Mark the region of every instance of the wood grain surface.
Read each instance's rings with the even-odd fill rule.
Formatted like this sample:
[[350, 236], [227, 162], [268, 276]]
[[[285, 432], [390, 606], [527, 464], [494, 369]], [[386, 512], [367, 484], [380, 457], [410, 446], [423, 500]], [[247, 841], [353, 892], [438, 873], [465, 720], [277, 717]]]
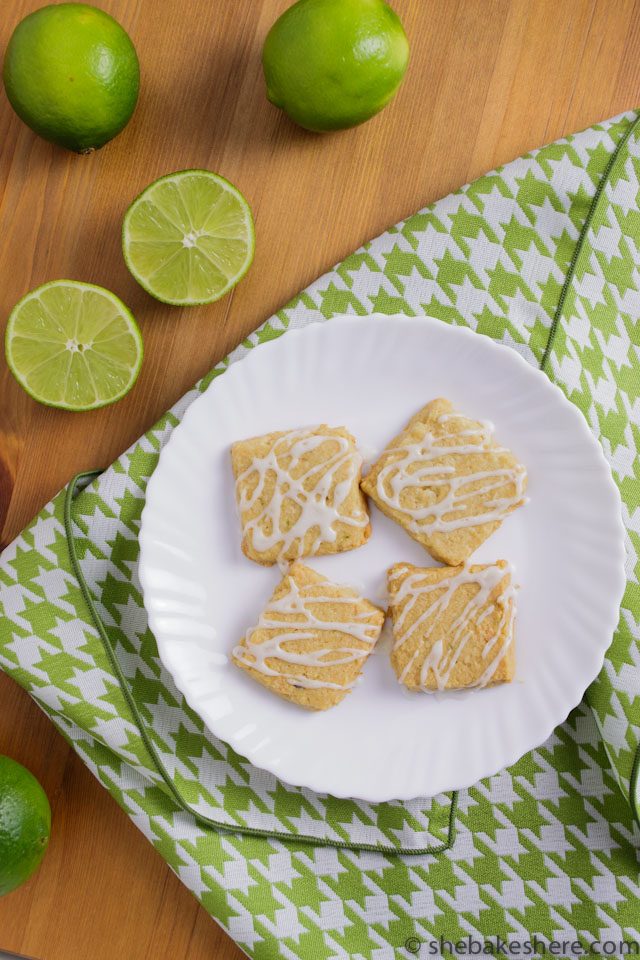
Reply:
[[[32, 286], [62, 276], [109, 286], [134, 310], [145, 339], [145, 362], [135, 390], [115, 407], [75, 415], [40, 407], [23, 393], [0, 360], [0, 527], [3, 543], [9, 542], [51, 496], [78, 470], [106, 466], [204, 373], [293, 294], [357, 246], [422, 205], [524, 151], [637, 105], [640, 98], [640, 0], [392, 0], [409, 34], [412, 57], [406, 81], [395, 101], [379, 117], [355, 130], [318, 137], [298, 129], [266, 102], [260, 63], [261, 46], [267, 29], [289, 0], [102, 0], [101, 5], [119, 19], [135, 41], [142, 65], [141, 99], [132, 122], [116, 140], [88, 159], [73, 156], [38, 139], [14, 116], [3, 93], [0, 98], [0, 318]], [[44, 960], [212, 960], [234, 960], [243, 954], [210, 919], [20, 689], [0, 675], [0, 750], [29, 766], [47, 789], [55, 816], [50, 849], [38, 874], [22, 888], [0, 901], [0, 947]], [[185, 167], [205, 167], [219, 172], [237, 184], [253, 206], [257, 230], [257, 252], [251, 272], [233, 293], [215, 305], [181, 310], [154, 302], [128, 276], [120, 251], [120, 226], [125, 209], [137, 193], [156, 176]], [[0, 21], [0, 51], [16, 23], [43, 0], [3, 0]]]

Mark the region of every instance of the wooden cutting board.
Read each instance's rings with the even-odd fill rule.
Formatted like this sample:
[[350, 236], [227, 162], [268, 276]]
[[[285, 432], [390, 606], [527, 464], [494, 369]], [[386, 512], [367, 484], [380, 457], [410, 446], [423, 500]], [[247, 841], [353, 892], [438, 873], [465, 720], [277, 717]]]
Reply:
[[[91, 413], [71, 414], [40, 407], [22, 392], [0, 359], [0, 528], [5, 545], [76, 471], [107, 465], [210, 367], [303, 286], [362, 243], [417, 208], [520, 153], [639, 104], [640, 96], [640, 0], [392, 0], [409, 34], [412, 58], [406, 81], [395, 101], [378, 118], [355, 130], [318, 137], [297, 128], [266, 102], [259, 56], [265, 33], [289, 0], [104, 0], [99, 4], [118, 18], [134, 39], [142, 65], [142, 92], [134, 120], [115, 141], [91, 157], [78, 158], [39, 140], [16, 117], [0, 93], [0, 317], [3, 323], [15, 301], [34, 285], [65, 276], [111, 287], [133, 310], [145, 336], [145, 362], [135, 390], [118, 405]], [[20, 890], [0, 900], [0, 947], [44, 960], [236, 960], [243, 954], [206, 914], [21, 690], [0, 674], [0, 750], [27, 765], [45, 785], [55, 813], [51, 846], [39, 873]], [[181, 310], [156, 303], [135, 284], [125, 268], [120, 251], [120, 225], [125, 209], [140, 189], [159, 175], [186, 167], [211, 168], [235, 182], [252, 205], [257, 227], [257, 252], [251, 272], [234, 292], [216, 305]], [[2, 53], [14, 25], [43, 0], [4, 0], [0, 22], [0, 49]]]

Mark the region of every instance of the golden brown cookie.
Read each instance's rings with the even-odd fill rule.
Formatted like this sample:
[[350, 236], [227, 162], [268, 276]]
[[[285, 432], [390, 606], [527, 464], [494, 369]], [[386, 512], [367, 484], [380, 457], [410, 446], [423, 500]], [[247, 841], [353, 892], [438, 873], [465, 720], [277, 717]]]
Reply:
[[354, 589], [331, 582], [313, 570], [298, 562], [292, 565], [277, 587], [254, 628], [249, 631], [232, 652], [232, 661], [260, 683], [282, 697], [309, 709], [324, 710], [336, 705], [351, 691], [379, 637], [385, 617], [384, 612], [360, 596]]
[[511, 452], [494, 441], [492, 424], [471, 419], [455, 411], [448, 400], [440, 398], [429, 403], [412, 418], [405, 429], [392, 440], [362, 482], [361, 487], [383, 512], [398, 523], [435, 558], [450, 565], [462, 564], [499, 526], [510, 513], [525, 502], [526, 471]]
[[392, 566], [388, 572], [389, 596], [394, 638], [391, 661], [400, 682], [412, 690], [427, 691], [484, 686], [511, 681], [514, 675], [515, 663], [514, 624], [515, 602], [511, 568], [505, 560], [490, 564], [421, 568], [402, 563]]
[[371, 530], [366, 501], [360, 490], [362, 460], [353, 437], [346, 429], [321, 426], [278, 432], [234, 443], [231, 449], [232, 465], [236, 482], [236, 494], [242, 529], [242, 548], [247, 557], [265, 565], [294, 560], [306, 556], [337, 553], [361, 546], [368, 540]]

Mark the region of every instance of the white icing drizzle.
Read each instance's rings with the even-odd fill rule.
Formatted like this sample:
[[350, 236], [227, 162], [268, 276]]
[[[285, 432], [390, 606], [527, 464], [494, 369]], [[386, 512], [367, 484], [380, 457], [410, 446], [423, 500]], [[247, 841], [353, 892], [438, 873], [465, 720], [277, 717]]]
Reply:
[[[328, 593], [317, 593], [313, 590], [325, 585], [320, 581], [301, 588], [293, 577], [289, 575], [286, 594], [276, 600], [271, 600], [260, 616], [257, 626], [247, 632], [243, 643], [236, 646], [232, 652], [235, 659], [267, 676], [280, 677], [293, 686], [314, 689], [330, 689], [347, 690], [352, 688], [356, 682], [341, 684], [326, 679], [310, 678], [299, 672], [282, 673], [271, 668], [267, 663], [267, 659], [276, 659], [287, 664], [319, 668], [324, 668], [366, 660], [380, 635], [380, 624], [376, 622], [374, 609], [354, 613], [346, 622], [326, 619], [321, 615], [323, 605], [341, 604], [355, 606], [358, 602], [358, 596], [332, 596]], [[352, 638], [365, 643], [365, 647], [348, 646], [340, 647], [319, 645], [317, 649], [304, 652], [295, 652], [286, 646], [293, 641], [318, 639], [318, 633], [339, 632], [345, 635], [345, 642]], [[274, 631], [261, 642], [252, 643], [252, 637], [257, 630]], [[285, 620], [282, 615], [304, 616], [304, 620]]]
[[[259, 552], [266, 552], [279, 545], [279, 557], [290, 560], [303, 555], [305, 536], [314, 528], [316, 532], [309, 552], [314, 553], [320, 543], [334, 543], [337, 536], [335, 525], [337, 521], [348, 526], [362, 528], [367, 526], [369, 519], [364, 508], [344, 514], [342, 508], [357, 481], [363, 458], [346, 437], [323, 431], [323, 427], [309, 427], [287, 432], [278, 439], [264, 457], [254, 458], [249, 466], [236, 480], [236, 497], [241, 516], [251, 511], [264, 494], [268, 481], [275, 477], [271, 499], [255, 517], [243, 520], [245, 536], [251, 537], [254, 548]], [[315, 450], [329, 441], [336, 449], [328, 458], [296, 475], [304, 455]], [[290, 528], [283, 531], [280, 524], [283, 507], [287, 500], [292, 501], [300, 513]], [[257, 474], [257, 482], [252, 492], [248, 494], [249, 480]], [[344, 474], [343, 479], [335, 481], [340, 473]], [[288, 460], [286, 467], [281, 464], [283, 460]], [[291, 551], [297, 540], [297, 548]]]
[[[513, 508], [526, 502], [524, 495], [527, 470], [521, 465], [482, 470], [458, 475], [454, 466], [440, 461], [445, 456], [489, 455], [509, 452], [505, 448], [492, 445], [494, 426], [488, 421], [470, 421], [463, 414], [445, 413], [438, 418], [438, 423], [443, 425], [452, 420], [461, 419], [469, 424], [468, 428], [444, 433], [437, 437], [428, 430], [422, 439], [414, 443], [391, 449], [392, 458], [378, 473], [376, 488], [378, 497], [391, 508], [405, 514], [410, 529], [416, 533], [424, 531], [446, 532], [500, 520]], [[439, 497], [436, 502], [420, 507], [411, 507], [406, 505], [406, 492], [434, 490]], [[491, 496], [492, 492], [508, 486], [513, 484], [514, 492], [510, 495]], [[471, 512], [470, 501], [479, 496], [484, 499], [478, 513]]]
[[[508, 651], [512, 640], [515, 609], [515, 588], [512, 582], [512, 567], [487, 566], [484, 570], [473, 572], [466, 563], [457, 574], [435, 583], [425, 582], [424, 571], [413, 571], [404, 579], [392, 600], [392, 605], [400, 614], [394, 619], [395, 651], [410, 640], [425, 621], [429, 621], [428, 634], [433, 641], [420, 667], [420, 688], [426, 692], [429, 672], [433, 672], [437, 690], [446, 688], [457, 662], [473, 635], [473, 628], [495, 613], [499, 614], [494, 632], [485, 645], [481, 655], [488, 663], [480, 677], [468, 686], [483, 687], [489, 683]], [[457, 590], [465, 584], [477, 585], [478, 589], [468, 601], [459, 616], [445, 628], [442, 619]], [[433, 600], [410, 626], [407, 621], [419, 600], [433, 594]], [[419, 644], [398, 680], [403, 683], [422, 652], [422, 648]], [[491, 600], [491, 593], [508, 577], [505, 587]], [[396, 569], [393, 580], [406, 572], [407, 566]], [[502, 635], [504, 640], [494, 652]]]

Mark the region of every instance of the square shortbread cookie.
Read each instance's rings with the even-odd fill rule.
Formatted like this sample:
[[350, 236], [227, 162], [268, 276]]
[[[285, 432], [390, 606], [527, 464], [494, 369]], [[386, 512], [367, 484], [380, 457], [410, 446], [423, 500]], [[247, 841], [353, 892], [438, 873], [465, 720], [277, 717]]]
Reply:
[[242, 548], [247, 557], [265, 565], [294, 560], [306, 556], [338, 553], [361, 546], [368, 540], [371, 530], [366, 501], [360, 489], [362, 459], [353, 438], [346, 429], [322, 425], [266, 435], [234, 443], [231, 449], [232, 465], [236, 481], [236, 494], [242, 529]]
[[406, 564], [395, 564], [388, 572], [390, 604], [394, 638], [391, 661], [400, 682], [412, 690], [427, 691], [483, 686], [512, 681], [515, 669], [514, 622], [515, 602], [511, 568], [505, 560], [499, 560], [492, 564], [421, 568]]
[[282, 697], [308, 709], [324, 710], [336, 705], [351, 691], [379, 637], [385, 617], [384, 612], [359, 595], [354, 589], [331, 582], [313, 570], [298, 562], [292, 565], [277, 587], [254, 628], [249, 631], [231, 653], [234, 663], [263, 685]]
[[388, 446], [362, 482], [361, 487], [383, 512], [398, 523], [435, 558], [450, 565], [462, 564], [499, 526], [509, 513], [525, 502], [526, 471], [509, 450], [499, 446], [494, 439], [492, 424], [474, 420], [454, 411], [451, 403], [445, 399], [437, 399], [428, 404], [411, 419], [406, 427]]

